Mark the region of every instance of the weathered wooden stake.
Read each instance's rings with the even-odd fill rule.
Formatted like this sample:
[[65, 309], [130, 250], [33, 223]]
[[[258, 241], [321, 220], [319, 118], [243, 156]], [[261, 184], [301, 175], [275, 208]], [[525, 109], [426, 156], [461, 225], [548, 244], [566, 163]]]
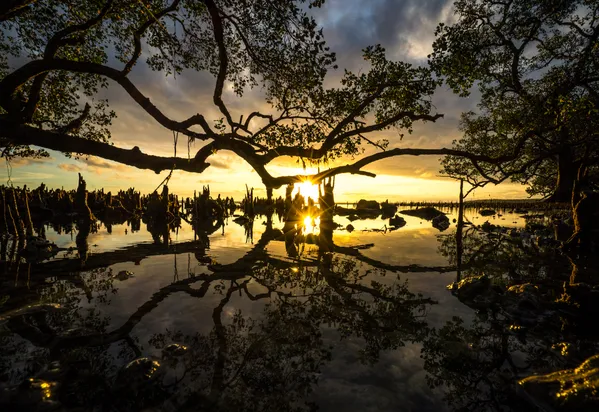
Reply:
[[461, 271], [463, 248], [463, 235], [464, 213], [464, 203], [463, 186], [464, 182], [462, 178], [460, 181], [460, 188], [458, 212], [458, 217], [456, 235], [456, 256], [457, 276], [457, 281], [460, 281], [461, 277]]

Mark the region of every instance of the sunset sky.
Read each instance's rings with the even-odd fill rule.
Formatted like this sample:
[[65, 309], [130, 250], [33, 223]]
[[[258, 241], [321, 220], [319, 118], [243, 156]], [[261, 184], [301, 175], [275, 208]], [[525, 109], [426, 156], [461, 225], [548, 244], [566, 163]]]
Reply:
[[[315, 15], [332, 50], [336, 52], [340, 69], [329, 73], [326, 80], [329, 85], [335, 85], [345, 68], [356, 72], [366, 67], [360, 52], [364, 47], [379, 43], [386, 47], [389, 59], [409, 61], [414, 64], [425, 64], [434, 36], [435, 27], [441, 22], [449, 23], [453, 17], [452, 0], [372, 0], [367, 2], [355, 0], [327, 0], [323, 8], [316, 10]], [[336, 199], [343, 200], [365, 197], [381, 200], [455, 200], [458, 195], [458, 183], [439, 176], [439, 157], [396, 157], [370, 165], [366, 170], [376, 173], [377, 178], [343, 175], [337, 177]], [[96, 158], [77, 160], [52, 151], [52, 157], [41, 161], [21, 160], [3, 169], [1, 178], [4, 184], [9, 178], [16, 185], [38, 186], [42, 182], [51, 187], [75, 188], [77, 181], [76, 172], [81, 172], [87, 180], [89, 189], [104, 187], [108, 190], [133, 187], [147, 193], [154, 190], [169, 172], [157, 174]], [[220, 117], [218, 110], [212, 103], [213, 79], [207, 74], [188, 71], [174, 78], [150, 70], [140, 61], [129, 77], [165, 114], [179, 121], [197, 112], [214, 119]], [[138, 146], [147, 154], [173, 155], [173, 136], [136, 105], [122, 89], [113, 85], [103, 92], [118, 115], [112, 126], [112, 141], [116, 146], [127, 148]], [[208, 160], [211, 165], [202, 175], [175, 171], [169, 185], [171, 191], [185, 196], [209, 183], [213, 193], [240, 198], [247, 184], [256, 188], [259, 196], [265, 192], [257, 174], [240, 158], [230, 152], [220, 152]], [[438, 148], [451, 146], [452, 140], [461, 137], [457, 127], [460, 112], [476, 109], [477, 93], [468, 98], [459, 98], [445, 88], [437, 92], [433, 100], [437, 112], [446, 116], [435, 123], [415, 124], [413, 135], [406, 135], [400, 142], [398, 130], [390, 130], [371, 137], [390, 139], [390, 147]], [[258, 109], [268, 111], [259, 88], [249, 91], [240, 99], [229, 90], [222, 95], [234, 118]], [[500, 186], [477, 191], [473, 198], [526, 198], [523, 185], [506, 183]], [[268, 169], [273, 175], [311, 173], [316, 169], [304, 170], [290, 158], [269, 164]], [[181, 138], [177, 150], [177, 156], [187, 156], [187, 141]], [[191, 149], [191, 157], [201, 146], [197, 142]], [[352, 161], [344, 158], [340, 163]]]

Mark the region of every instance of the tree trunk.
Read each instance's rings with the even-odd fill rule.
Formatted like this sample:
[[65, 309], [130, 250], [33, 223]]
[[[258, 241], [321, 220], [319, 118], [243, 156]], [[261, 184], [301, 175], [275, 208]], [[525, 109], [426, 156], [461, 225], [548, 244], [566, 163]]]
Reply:
[[23, 219], [25, 224], [26, 232], [27, 236], [33, 236], [34, 232], [33, 228], [33, 224], [30, 211], [29, 205], [28, 194], [26, 190], [23, 190], [24, 204], [24, 215]]
[[456, 281], [460, 282], [461, 278], [462, 263], [463, 247], [463, 237], [464, 215], [464, 200], [463, 187], [464, 181], [462, 178], [460, 181], [459, 205], [456, 236], [456, 264], [457, 268]]
[[95, 220], [95, 219], [89, 207], [87, 202], [87, 198], [88, 194], [86, 188], [86, 183], [81, 174], [79, 172], [78, 177], [78, 185], [75, 197], [75, 209], [77, 216], [79, 220], [87, 223]]
[[569, 148], [564, 150], [558, 155], [557, 162], [557, 166], [558, 172], [556, 184], [553, 194], [546, 200], [549, 202], [570, 202], [580, 163], [574, 160], [571, 150]]
[[564, 251], [570, 251], [577, 248], [584, 254], [591, 252], [596, 241], [599, 230], [599, 194], [593, 191], [589, 191], [588, 184], [587, 168], [582, 164], [577, 173], [577, 178], [574, 184], [571, 196], [572, 206], [572, 214], [574, 225], [574, 232], [570, 238], [564, 243]]
[[16, 232], [19, 237], [22, 237], [25, 233], [24, 225], [19, 213], [17, 199], [16, 191], [14, 188], [10, 188], [8, 191], [9, 208], [10, 207], [9, 211], [11, 214], [12, 221]]

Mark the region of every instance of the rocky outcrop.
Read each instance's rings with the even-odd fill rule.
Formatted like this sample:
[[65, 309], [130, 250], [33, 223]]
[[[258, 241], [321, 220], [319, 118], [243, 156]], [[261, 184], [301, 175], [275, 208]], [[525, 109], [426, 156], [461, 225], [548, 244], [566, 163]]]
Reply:
[[403, 217], [396, 215], [395, 216], [390, 218], [389, 221], [389, 226], [396, 228], [398, 228], [402, 227], [406, 225], [406, 221]]
[[396, 204], [391, 204], [386, 201], [380, 204], [383, 219], [388, 218], [392, 218], [396, 213], [398, 208]]
[[498, 295], [492, 287], [491, 281], [489, 277], [483, 274], [479, 276], [471, 276], [449, 285], [447, 287], [460, 301], [470, 307], [477, 309], [484, 309], [489, 307], [498, 299]]
[[482, 209], [484, 210], [480, 210], [479, 213], [482, 216], [492, 216], [497, 214], [498, 213], [494, 210], [492, 209]]
[[439, 231], [443, 231], [447, 229], [450, 225], [450, 222], [448, 217], [444, 214], [441, 214], [432, 219], [432, 226], [439, 230]]
[[380, 205], [377, 201], [373, 200], [370, 200], [360, 199], [356, 205], [356, 209], [359, 210], [366, 210], [364, 209], [373, 210], [380, 210]]
[[424, 208], [413, 209], [400, 211], [400, 213], [405, 215], [412, 216], [427, 220], [432, 220], [436, 217], [440, 215], [445, 215], [444, 213], [437, 209], [433, 207], [422, 207]]
[[520, 386], [531, 403], [542, 410], [567, 411], [588, 411], [599, 410], [599, 354], [589, 358], [576, 368], [563, 370], [543, 375], [533, 375], [519, 381]]
[[26, 241], [26, 245], [20, 252], [21, 256], [28, 262], [40, 262], [53, 257], [57, 254], [60, 250], [57, 245], [43, 238], [34, 236], [29, 236]]

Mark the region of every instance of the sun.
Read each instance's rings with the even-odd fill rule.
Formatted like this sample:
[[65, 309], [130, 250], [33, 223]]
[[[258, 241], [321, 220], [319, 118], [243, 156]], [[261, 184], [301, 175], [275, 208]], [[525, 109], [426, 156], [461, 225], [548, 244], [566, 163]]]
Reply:
[[308, 197], [312, 198], [317, 203], [319, 194], [318, 185], [311, 184], [313, 183], [309, 181], [304, 181], [298, 185], [298, 189], [300, 194], [307, 200]]

